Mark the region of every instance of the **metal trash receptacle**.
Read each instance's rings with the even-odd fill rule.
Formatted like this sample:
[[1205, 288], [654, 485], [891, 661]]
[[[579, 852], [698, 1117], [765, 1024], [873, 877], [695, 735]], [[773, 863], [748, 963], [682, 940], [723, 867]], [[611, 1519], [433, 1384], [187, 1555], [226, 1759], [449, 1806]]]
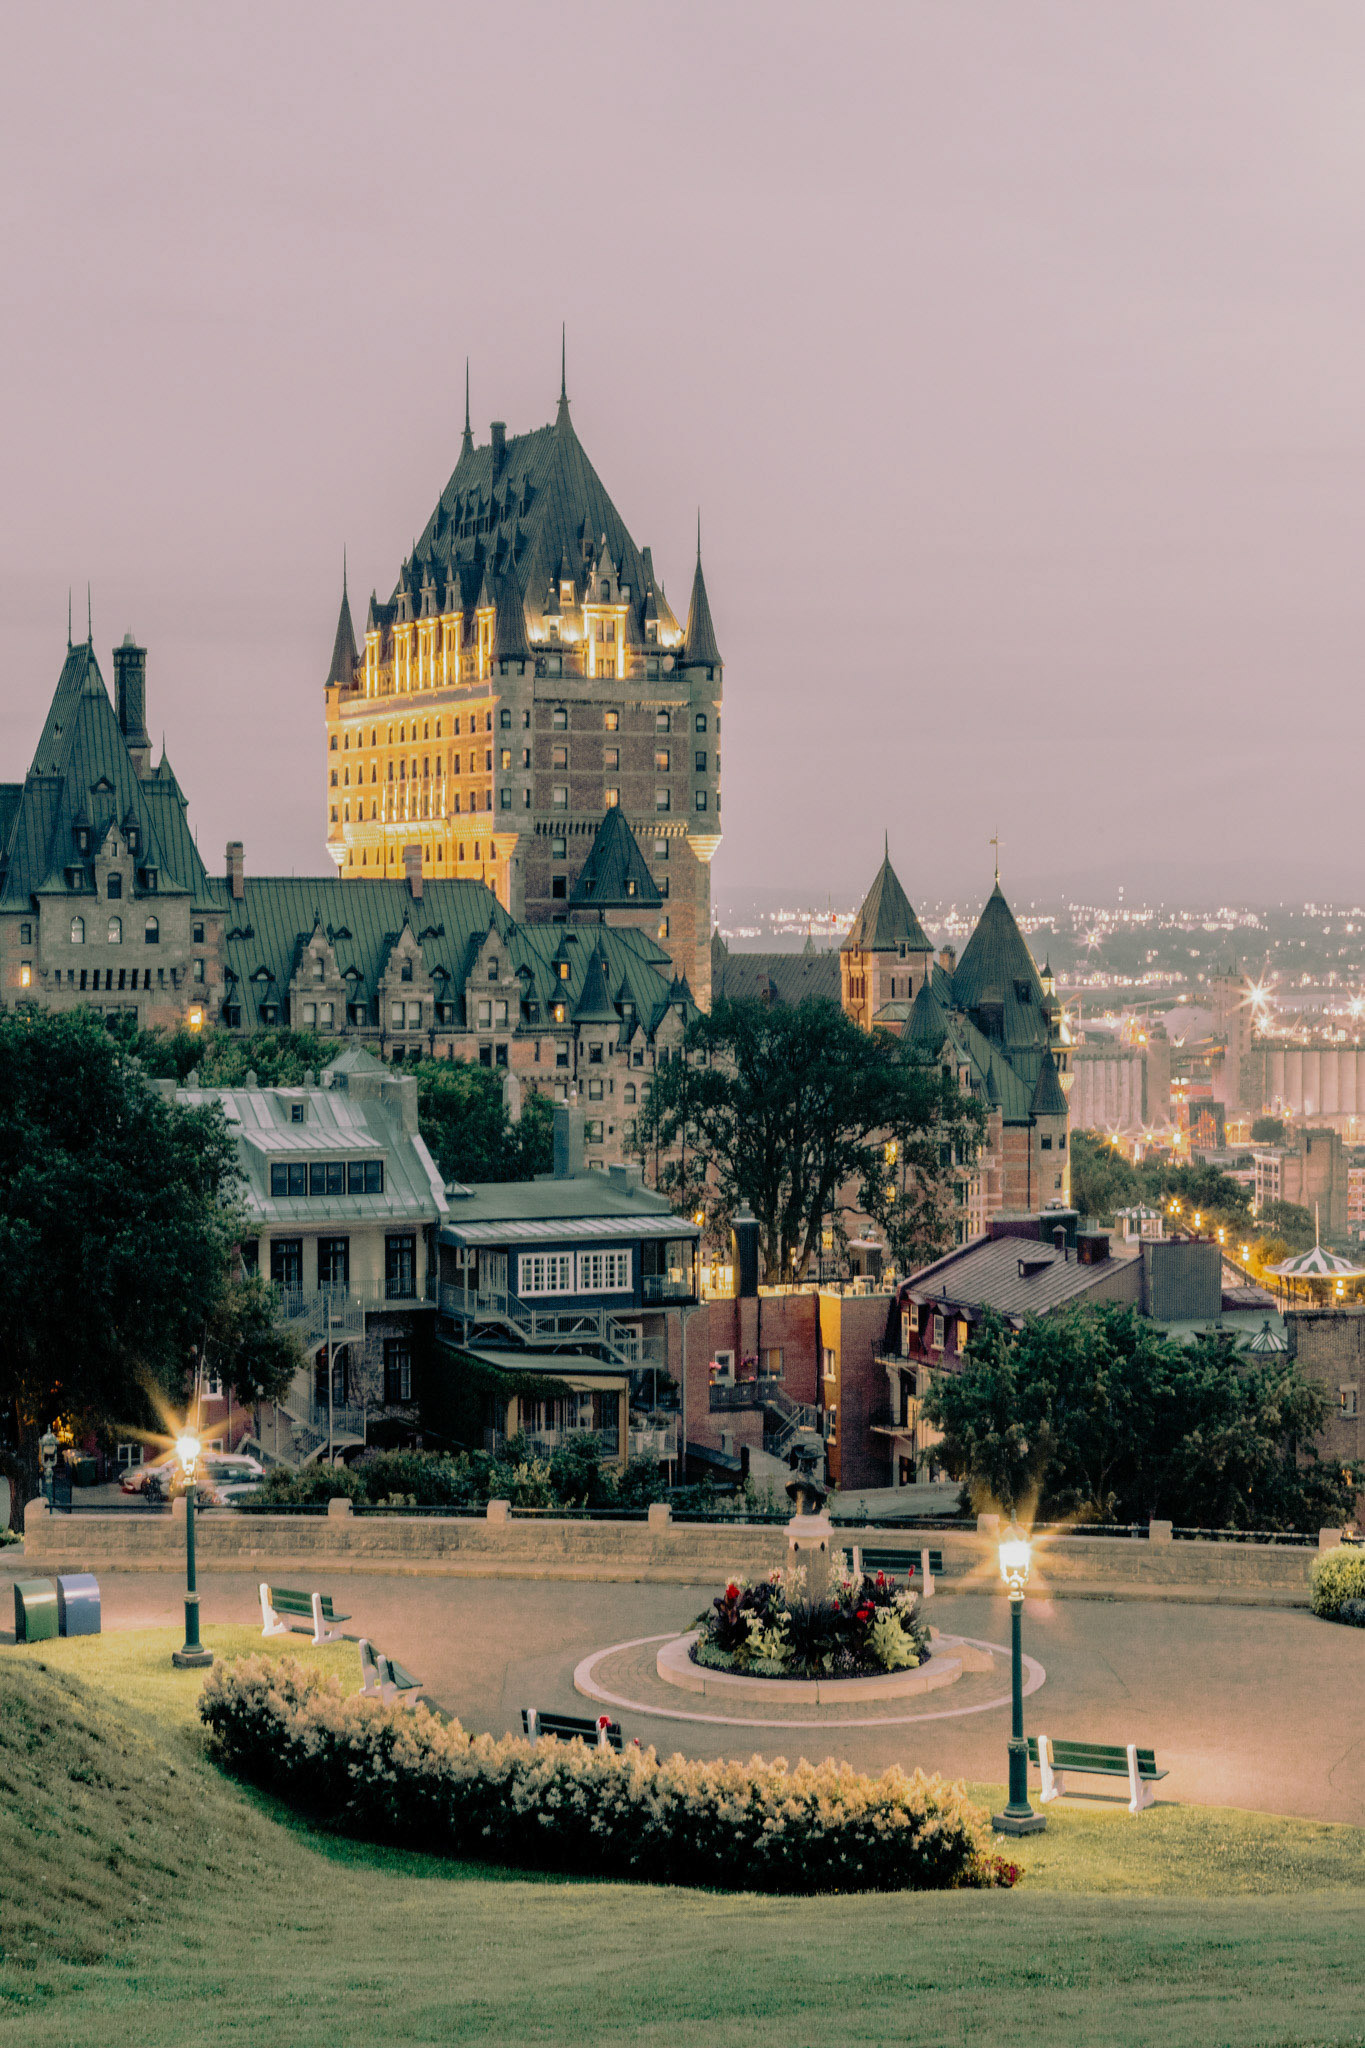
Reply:
[[59, 1631], [62, 1636], [95, 1635], [101, 1633], [101, 1601], [98, 1581], [92, 1574], [66, 1574], [57, 1577], [57, 1599]]
[[17, 1643], [27, 1643], [56, 1637], [58, 1633], [58, 1603], [56, 1582], [51, 1578], [19, 1580], [14, 1581], [15, 1634]]

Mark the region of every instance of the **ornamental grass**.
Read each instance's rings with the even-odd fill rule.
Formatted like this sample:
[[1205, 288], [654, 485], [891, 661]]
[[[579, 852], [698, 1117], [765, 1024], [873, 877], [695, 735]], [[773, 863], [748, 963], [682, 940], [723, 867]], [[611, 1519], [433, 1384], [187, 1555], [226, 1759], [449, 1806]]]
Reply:
[[339, 1828], [422, 1850], [560, 1872], [732, 1890], [801, 1893], [946, 1889], [1012, 1884], [1018, 1871], [991, 1852], [988, 1817], [959, 1784], [894, 1767], [875, 1779], [838, 1762], [693, 1760], [631, 1745], [621, 1754], [584, 1745], [472, 1734], [419, 1703], [416, 1709], [343, 1694], [340, 1680], [286, 1659], [250, 1656], [212, 1670], [199, 1707], [221, 1762]]

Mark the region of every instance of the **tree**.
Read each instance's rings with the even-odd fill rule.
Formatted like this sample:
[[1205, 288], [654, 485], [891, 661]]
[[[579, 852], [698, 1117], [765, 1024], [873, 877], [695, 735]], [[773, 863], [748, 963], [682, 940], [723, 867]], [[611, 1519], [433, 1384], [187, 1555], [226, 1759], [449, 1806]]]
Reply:
[[828, 1217], [856, 1209], [888, 1221], [904, 1244], [928, 1242], [946, 1207], [942, 1184], [954, 1157], [971, 1158], [985, 1121], [981, 1107], [946, 1083], [939, 1069], [884, 1033], [865, 1034], [832, 1001], [808, 999], [794, 1006], [722, 1001], [692, 1022], [679, 1055], [657, 1069], [637, 1124], [636, 1148], [659, 1155], [658, 1181], [680, 1209], [690, 1209], [703, 1189], [708, 1208], [727, 1215], [744, 1200], [758, 1219], [764, 1275], [769, 1284], [799, 1277], [819, 1243]]
[[990, 1313], [976, 1326], [960, 1374], [935, 1376], [925, 1399], [925, 1417], [944, 1433], [936, 1454], [952, 1476], [962, 1479], [979, 1502], [1034, 1515], [1129, 1523], [1156, 1517], [1195, 1527], [1314, 1528], [1349, 1514], [1354, 1486], [1340, 1464], [1319, 1458], [1311, 1442], [1326, 1424], [1327, 1399], [1289, 1360], [1253, 1361], [1216, 1335], [1183, 1346], [1132, 1310], [1109, 1307], [1029, 1320], [1018, 1332]]
[[465, 1182], [520, 1181], [553, 1170], [553, 1105], [536, 1091], [528, 1091], [516, 1123], [508, 1116], [500, 1071], [461, 1061], [425, 1061], [410, 1064], [405, 1070], [417, 1080], [420, 1132], [445, 1180]]
[[222, 1288], [205, 1321], [201, 1355], [206, 1374], [219, 1377], [243, 1406], [283, 1397], [306, 1358], [298, 1336], [279, 1321], [279, 1305], [274, 1288], [258, 1274], [237, 1274]]
[[64, 1016], [0, 1015], [0, 1304], [6, 1339], [0, 1354], [0, 1407], [10, 1427], [12, 1469], [25, 1486], [36, 1482], [36, 1439], [58, 1418], [78, 1432], [168, 1428], [208, 1331], [238, 1385], [259, 1384], [271, 1361], [253, 1287], [239, 1292], [233, 1278], [241, 1222], [233, 1203], [238, 1181], [234, 1138], [217, 1108], [188, 1110], [159, 1094], [95, 1016], [80, 1010]]
[[1259, 1228], [1266, 1234], [1272, 1234], [1283, 1242], [1287, 1249], [1285, 1254], [1307, 1250], [1315, 1243], [1317, 1234], [1314, 1218], [1306, 1208], [1290, 1202], [1279, 1200], [1263, 1204], [1257, 1219]]
[[1284, 1142], [1285, 1134], [1285, 1124], [1282, 1118], [1266, 1115], [1255, 1117], [1252, 1123], [1250, 1135], [1252, 1144], [1280, 1144]]
[[114, 1020], [108, 1028], [118, 1044], [137, 1058], [147, 1075], [183, 1082], [193, 1071], [207, 1087], [241, 1087], [248, 1072], [254, 1072], [261, 1086], [299, 1086], [306, 1071], [321, 1072], [343, 1049], [341, 1042], [309, 1032], [284, 1029], [255, 1031], [244, 1037], [211, 1025], [197, 1032], [184, 1027], [172, 1033], [159, 1029], [138, 1031], [130, 1020]]
[[1117, 1209], [1140, 1205], [1144, 1199], [1144, 1186], [1139, 1173], [1114, 1144], [1097, 1133], [1079, 1130], [1070, 1133], [1072, 1202], [1082, 1214], [1099, 1222], [1112, 1224]]

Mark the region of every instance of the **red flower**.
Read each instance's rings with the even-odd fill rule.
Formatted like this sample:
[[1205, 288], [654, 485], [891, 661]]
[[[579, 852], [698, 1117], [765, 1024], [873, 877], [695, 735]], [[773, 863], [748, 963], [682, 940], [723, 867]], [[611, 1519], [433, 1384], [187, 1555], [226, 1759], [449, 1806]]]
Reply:
[[734, 1583], [729, 1583], [726, 1588], [725, 1596], [727, 1600], [734, 1601], [739, 1598], [740, 1592], [738, 1585]]
[[874, 1604], [865, 1601], [856, 1611], [856, 1617], [860, 1622], [865, 1623], [872, 1617], [875, 1611]]
[[877, 1573], [875, 1583], [879, 1587], [884, 1587], [886, 1583], [885, 1573], [879, 1570]]

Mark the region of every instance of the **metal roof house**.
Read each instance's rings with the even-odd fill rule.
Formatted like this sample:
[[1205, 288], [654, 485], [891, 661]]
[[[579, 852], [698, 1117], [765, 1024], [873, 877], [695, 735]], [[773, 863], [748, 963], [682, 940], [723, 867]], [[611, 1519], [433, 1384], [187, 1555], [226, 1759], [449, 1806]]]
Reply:
[[[440, 1234], [439, 1330], [480, 1362], [541, 1375], [573, 1394], [511, 1396], [506, 1417], [489, 1422], [494, 1435], [524, 1433], [550, 1448], [573, 1430], [591, 1429], [614, 1440], [613, 1450], [623, 1460], [628, 1450], [629, 1409], [650, 1408], [650, 1428], [630, 1431], [634, 1450], [676, 1456], [676, 1433], [659, 1420], [660, 1377], [677, 1378], [682, 1354], [682, 1318], [699, 1305], [699, 1226], [673, 1212], [664, 1198], [643, 1186], [638, 1168], [584, 1169], [582, 1112], [574, 1100], [555, 1105], [555, 1173], [527, 1182], [452, 1187]], [[661, 1428], [673, 1438], [666, 1449], [657, 1442]], [[609, 1394], [616, 1397], [617, 1415], [607, 1415]]]
[[250, 1073], [242, 1087], [203, 1087], [193, 1075], [175, 1096], [184, 1106], [218, 1105], [234, 1135], [241, 1178], [238, 1197], [249, 1223], [241, 1248], [247, 1267], [264, 1273], [280, 1291], [283, 1314], [308, 1351], [308, 1364], [259, 1435], [264, 1447], [290, 1462], [362, 1441], [379, 1413], [413, 1415], [413, 1357], [429, 1346], [435, 1317], [436, 1231], [449, 1209], [442, 1178], [418, 1130], [416, 1082], [357, 1049], [297, 1087], [261, 1087]]

